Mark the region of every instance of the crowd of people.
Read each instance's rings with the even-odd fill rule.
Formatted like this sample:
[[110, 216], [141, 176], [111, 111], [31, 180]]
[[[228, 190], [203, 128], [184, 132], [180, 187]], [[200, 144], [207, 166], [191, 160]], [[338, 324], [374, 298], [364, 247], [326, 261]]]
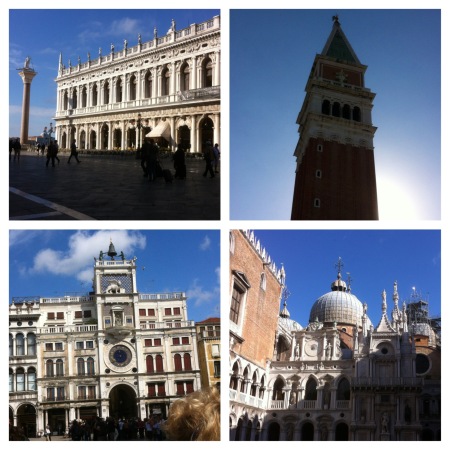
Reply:
[[93, 419], [79, 420], [73, 420], [70, 426], [68, 434], [68, 438], [74, 441], [123, 441], [146, 440], [155, 440], [153, 441], [165, 440], [165, 434], [163, 428], [164, 421], [161, 415], [153, 415], [148, 418], [143, 419], [137, 418], [128, 419], [124, 418], [115, 419], [111, 417], [103, 418], [97, 417]]
[[10, 161], [13, 153], [14, 155], [14, 160], [15, 162], [17, 158], [18, 163], [20, 160], [20, 155], [21, 147], [20, 140], [17, 138], [10, 138], [9, 141], [9, 157]]

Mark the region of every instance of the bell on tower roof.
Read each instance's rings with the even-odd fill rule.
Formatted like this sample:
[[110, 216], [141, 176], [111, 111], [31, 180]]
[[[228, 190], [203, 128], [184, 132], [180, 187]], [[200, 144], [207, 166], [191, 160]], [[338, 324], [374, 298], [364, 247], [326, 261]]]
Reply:
[[116, 253], [114, 246], [112, 242], [112, 240], [111, 239], [108, 252], [108, 256], [109, 256], [113, 259], [115, 258], [113, 257], [117, 255], [117, 251]]
[[341, 28], [338, 16], [336, 14], [333, 18], [333, 28], [329, 37], [321, 54], [325, 56], [333, 58], [346, 62], [352, 63], [361, 64], [353, 49], [343, 31]]

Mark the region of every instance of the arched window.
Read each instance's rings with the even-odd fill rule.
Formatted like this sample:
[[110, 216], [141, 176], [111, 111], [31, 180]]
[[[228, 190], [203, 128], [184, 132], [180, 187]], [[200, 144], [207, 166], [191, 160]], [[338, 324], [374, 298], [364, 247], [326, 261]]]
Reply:
[[57, 359], [55, 364], [56, 368], [56, 376], [63, 376], [64, 374], [64, 367], [63, 360], [61, 359]]
[[152, 74], [150, 71], [146, 73], [145, 80], [145, 98], [150, 98], [152, 97], [153, 85], [153, 79]]
[[179, 354], [175, 354], [174, 357], [174, 361], [175, 371], [182, 371], [182, 364], [181, 355]]
[[68, 95], [67, 91], [65, 91], [63, 97], [63, 110], [67, 110], [68, 108]]
[[120, 78], [117, 80], [116, 87], [116, 102], [122, 102], [123, 98], [123, 87], [122, 78]]
[[87, 91], [86, 87], [83, 87], [81, 93], [81, 107], [86, 107], [87, 105]]
[[243, 421], [241, 417], [238, 421], [235, 433], [235, 441], [240, 441], [241, 439], [241, 435], [242, 431]]
[[353, 120], [359, 122], [361, 121], [361, 111], [359, 107], [354, 107], [353, 112]]
[[235, 362], [232, 369], [232, 374], [230, 378], [230, 389], [237, 390], [238, 388], [238, 383], [239, 367], [237, 363], [238, 362]]
[[46, 376], [49, 377], [53, 377], [54, 375], [53, 364], [53, 360], [50, 360], [50, 359], [46, 361]]
[[77, 93], [76, 89], [74, 89], [72, 95], [72, 109], [76, 109], [78, 106], [78, 100]]
[[247, 366], [244, 371], [243, 376], [243, 380], [241, 383], [241, 387], [240, 391], [243, 393], [246, 393], [248, 384], [247, 380], [249, 380], [250, 376], [249, 367]]
[[82, 358], [78, 358], [77, 361], [77, 374], [80, 375], [85, 375], [85, 368], [84, 359]]
[[285, 385], [283, 379], [279, 378], [275, 381], [273, 388], [273, 395], [272, 399], [275, 400], [284, 400], [284, 394], [283, 389]]
[[185, 91], [189, 90], [190, 88], [190, 70], [189, 66], [186, 62], [181, 66], [180, 71], [180, 90]]
[[14, 392], [14, 374], [12, 369], [10, 367], [9, 372], [9, 392]]
[[91, 357], [90, 356], [87, 360], [87, 374], [90, 375], [94, 375], [95, 373], [95, 363], [93, 358]]
[[345, 378], [343, 378], [339, 381], [338, 385], [337, 396], [337, 400], [350, 400], [350, 385], [349, 381]]
[[156, 368], [156, 372], [163, 372], [163, 360], [161, 355], [157, 355], [155, 358]]
[[35, 356], [36, 354], [36, 337], [34, 333], [28, 333], [27, 338], [27, 354], [30, 356]]
[[153, 357], [150, 355], [148, 355], [146, 359], [146, 367], [147, 373], [154, 373], [154, 364]]
[[257, 386], [256, 387], [257, 380], [257, 376], [256, 371], [255, 371], [252, 378], [252, 383], [250, 391], [250, 395], [254, 397], [256, 396]]
[[98, 102], [98, 95], [97, 84], [94, 84], [93, 88], [92, 89], [92, 106], [97, 106]]
[[189, 353], [185, 353], [183, 357], [184, 363], [184, 370], [187, 371], [192, 370], [191, 361], [191, 357]]
[[341, 108], [339, 103], [338, 102], [334, 102], [332, 108], [332, 116], [336, 117], [340, 117], [341, 115]]
[[25, 389], [25, 373], [23, 368], [18, 368], [16, 371], [16, 391], [24, 391]]
[[9, 356], [13, 356], [13, 349], [14, 351], [13, 342], [13, 337], [10, 333], [9, 335]]
[[246, 442], [251, 440], [252, 424], [251, 420], [248, 420], [246, 428], [245, 437]]
[[322, 103], [322, 114], [329, 115], [330, 115], [330, 111], [331, 107], [330, 102], [329, 100], [324, 100]]
[[213, 78], [212, 75], [212, 63], [211, 61], [208, 57], [203, 63], [203, 86], [204, 88], [213, 86], [212, 85]]
[[137, 80], [135, 75], [131, 75], [129, 83], [130, 83], [130, 96], [129, 100], [136, 100], [136, 93], [137, 89], [136, 88], [137, 84]]
[[16, 337], [16, 356], [23, 356], [24, 354], [24, 338], [23, 334], [17, 334]]
[[162, 73], [161, 76], [162, 86], [162, 90], [161, 95], [169, 95], [170, 93], [170, 72], [168, 68], [165, 68]]
[[261, 273], [260, 280], [260, 288], [265, 291], [266, 289], [266, 277], [265, 273]]
[[27, 374], [27, 380], [28, 388], [26, 388], [30, 391], [35, 391], [37, 390], [36, 379], [36, 369], [34, 368], [29, 368]]
[[305, 394], [305, 400], [317, 400], [317, 382], [312, 378], [311, 378], [307, 381], [306, 385]]
[[104, 85], [103, 94], [104, 92], [104, 100], [103, 104], [109, 104], [109, 94], [110, 92], [109, 83], [107, 80]]
[[345, 104], [343, 108], [342, 115], [343, 118], [346, 119], [350, 120], [351, 118], [351, 110], [349, 105], [347, 104]]

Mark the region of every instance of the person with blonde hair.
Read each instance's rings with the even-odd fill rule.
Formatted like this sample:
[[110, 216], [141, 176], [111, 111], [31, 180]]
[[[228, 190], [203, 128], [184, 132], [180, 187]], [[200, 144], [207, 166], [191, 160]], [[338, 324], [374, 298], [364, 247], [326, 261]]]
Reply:
[[215, 387], [211, 387], [194, 392], [174, 402], [170, 408], [168, 418], [164, 425], [164, 430], [168, 440], [175, 441], [216, 441], [220, 440], [220, 395], [219, 390]]

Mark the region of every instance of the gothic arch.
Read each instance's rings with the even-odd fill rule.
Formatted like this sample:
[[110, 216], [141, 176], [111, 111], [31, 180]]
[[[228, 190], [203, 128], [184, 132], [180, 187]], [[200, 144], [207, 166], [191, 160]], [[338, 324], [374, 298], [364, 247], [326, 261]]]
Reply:
[[283, 375], [279, 374], [274, 378], [272, 378], [269, 382], [268, 387], [273, 389], [274, 386], [277, 381], [278, 380], [282, 380], [284, 385], [288, 384], [287, 383], [287, 380]]
[[267, 430], [268, 428], [267, 435], [268, 441], [279, 441], [280, 439], [280, 433], [281, 429], [280, 424], [276, 421], [272, 421], [268, 423]]
[[287, 338], [282, 334], [278, 336], [276, 349], [277, 349], [276, 361], [287, 361], [290, 359], [291, 353], [291, 346]]

